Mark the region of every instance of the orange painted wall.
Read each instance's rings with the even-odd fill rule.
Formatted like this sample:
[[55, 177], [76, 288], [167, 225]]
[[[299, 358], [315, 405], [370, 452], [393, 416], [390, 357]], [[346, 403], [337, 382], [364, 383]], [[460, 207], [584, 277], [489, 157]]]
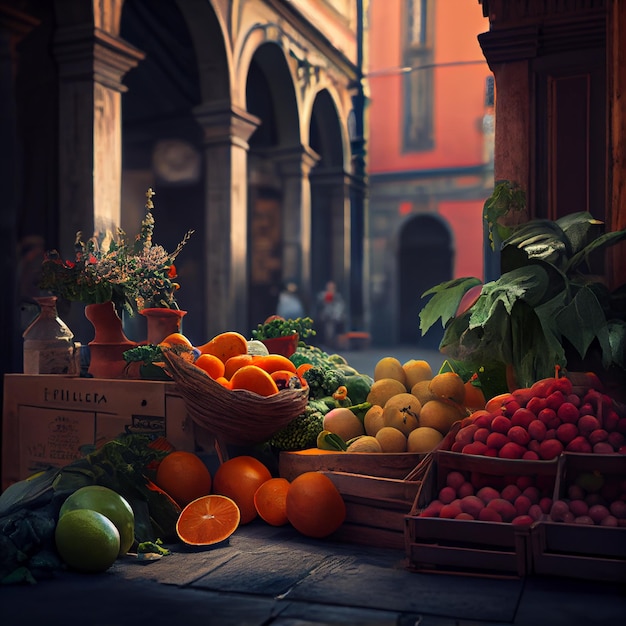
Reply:
[[484, 263], [482, 248], [476, 246], [476, 241], [482, 241], [482, 221], [483, 203], [468, 201], [466, 202], [445, 202], [439, 204], [439, 214], [447, 220], [453, 232], [453, 242], [456, 254], [453, 272], [453, 278], [472, 276], [483, 279]]
[[435, 145], [433, 151], [402, 153], [402, 74], [398, 71], [402, 65], [400, 28], [403, 23], [402, 1], [373, 0], [370, 6], [369, 56], [370, 64], [368, 80], [370, 92], [369, 119], [370, 134], [369, 171], [373, 173], [411, 169], [470, 165], [482, 162], [482, 119], [484, 112], [485, 80], [491, 74], [478, 43], [477, 35], [488, 30], [488, 22], [472, 2], [465, 0], [448, 0], [435, 2], [435, 64], [478, 62], [474, 64], [454, 65], [442, 65], [434, 71], [434, 107]]

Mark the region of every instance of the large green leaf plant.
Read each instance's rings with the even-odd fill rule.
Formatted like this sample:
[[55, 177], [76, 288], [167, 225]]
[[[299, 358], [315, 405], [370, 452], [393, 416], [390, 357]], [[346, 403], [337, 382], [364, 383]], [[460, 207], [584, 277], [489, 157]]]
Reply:
[[626, 373], [626, 284], [611, 293], [599, 276], [590, 274], [591, 261], [602, 250], [626, 239], [626, 230], [604, 233], [604, 224], [587, 212], [577, 212], [555, 220], [535, 219], [518, 226], [502, 244], [500, 253], [501, 273], [498, 279], [484, 284], [476, 277], [460, 278], [442, 283], [426, 291], [421, 297], [432, 296], [420, 313], [420, 329], [423, 335], [440, 319], [445, 331], [439, 349], [446, 355], [484, 369], [497, 364], [512, 368], [518, 386], [528, 386], [537, 380], [554, 374], [556, 365], [566, 369], [572, 354], [584, 361], [592, 347], [600, 354], [602, 367]]

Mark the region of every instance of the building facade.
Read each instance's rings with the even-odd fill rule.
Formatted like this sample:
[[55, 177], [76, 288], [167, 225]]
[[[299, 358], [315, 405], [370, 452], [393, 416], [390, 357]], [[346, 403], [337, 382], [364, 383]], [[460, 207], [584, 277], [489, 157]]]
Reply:
[[[34, 275], [43, 249], [57, 248], [70, 259], [77, 230], [89, 234], [121, 226], [126, 233], [137, 233], [149, 186], [154, 189], [155, 240], [171, 251], [189, 228], [196, 231], [177, 261], [180, 308], [187, 310], [183, 330], [197, 346], [223, 330], [236, 330], [246, 335], [275, 310], [280, 284], [295, 279], [308, 305], [327, 280], [334, 280], [344, 295], [356, 326], [362, 325], [365, 254], [363, 242], [365, 188], [362, 120], [360, 115], [363, 3], [344, 0], [0, 0], [2, 135], [7, 137], [0, 170], [6, 195], [2, 213], [2, 246], [6, 293], [13, 295], [2, 303], [4, 345], [12, 346], [3, 356], [3, 371], [20, 371], [24, 306], [38, 293]], [[88, 343], [91, 331], [79, 306], [71, 305], [63, 315], [80, 342]], [[137, 319], [128, 322], [132, 339], [143, 340]]]
[[423, 338], [419, 328], [419, 312], [426, 302], [421, 295], [430, 287], [457, 276], [484, 276], [482, 208], [493, 189], [494, 88], [492, 75], [478, 43], [478, 35], [488, 28], [488, 21], [472, 3], [465, 0], [399, 0], [392, 2], [372, 0], [367, 24], [369, 39], [368, 81], [370, 102], [367, 111], [369, 134], [368, 166], [370, 198], [369, 216], [371, 330], [373, 342], [383, 345], [407, 344], [436, 350], [443, 333], [433, 329]]

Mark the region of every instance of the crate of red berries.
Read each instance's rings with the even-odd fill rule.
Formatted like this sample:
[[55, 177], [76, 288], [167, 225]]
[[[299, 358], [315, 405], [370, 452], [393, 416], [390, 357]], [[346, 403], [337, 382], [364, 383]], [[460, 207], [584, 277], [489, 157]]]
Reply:
[[532, 568], [535, 574], [610, 581], [626, 582], [626, 454], [580, 454], [567, 452], [563, 455], [564, 459], [562, 470], [557, 481], [551, 510], [534, 524], [531, 532]]
[[423, 481], [410, 513], [405, 519], [405, 549], [407, 556], [407, 566], [411, 571], [426, 572], [459, 573], [501, 577], [520, 577], [530, 573], [531, 561], [530, 533], [533, 522], [551, 507], [561, 459], [541, 460], [508, 459], [438, 450]]

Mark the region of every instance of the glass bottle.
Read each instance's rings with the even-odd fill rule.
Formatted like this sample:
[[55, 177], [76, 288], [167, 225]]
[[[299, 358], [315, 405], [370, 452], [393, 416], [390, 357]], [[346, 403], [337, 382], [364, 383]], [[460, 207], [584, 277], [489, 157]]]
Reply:
[[56, 296], [34, 298], [40, 309], [39, 314], [23, 333], [23, 368], [24, 374], [34, 375], [39, 374], [75, 374], [75, 367], [73, 334], [66, 324], [58, 315], [56, 304], [57, 300]]

